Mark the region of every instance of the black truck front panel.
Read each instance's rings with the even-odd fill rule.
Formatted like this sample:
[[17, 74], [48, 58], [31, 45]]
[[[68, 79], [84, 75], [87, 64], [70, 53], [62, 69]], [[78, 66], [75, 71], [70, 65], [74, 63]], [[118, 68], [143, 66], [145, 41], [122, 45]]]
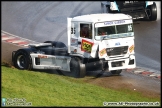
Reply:
[[146, 5], [145, 1], [116, 1], [116, 2], [118, 6], [119, 12], [131, 15], [134, 19], [143, 18], [148, 17], [146, 10], [147, 8], [146, 9]]

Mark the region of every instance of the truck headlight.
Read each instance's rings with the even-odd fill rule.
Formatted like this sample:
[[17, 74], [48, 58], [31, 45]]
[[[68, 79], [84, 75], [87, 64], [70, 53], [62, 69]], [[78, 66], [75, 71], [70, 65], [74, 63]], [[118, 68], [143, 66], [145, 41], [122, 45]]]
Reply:
[[130, 61], [131, 60], [135, 59], [134, 55], [130, 55], [129, 59], [130, 57]]

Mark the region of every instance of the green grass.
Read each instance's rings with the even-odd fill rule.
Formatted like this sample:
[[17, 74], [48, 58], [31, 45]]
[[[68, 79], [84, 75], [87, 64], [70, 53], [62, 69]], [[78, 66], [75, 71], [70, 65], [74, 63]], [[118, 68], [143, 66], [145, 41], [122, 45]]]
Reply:
[[2, 77], [1, 75], [2, 81], [1, 91], [3, 99], [4, 98], [12, 99], [16, 98], [20, 99], [21, 98], [25, 98], [27, 103], [28, 102], [32, 102], [32, 106], [103, 106], [103, 102], [156, 102], [160, 102], [160, 98], [151, 98], [145, 97], [140, 95], [140, 93], [136, 93], [128, 90], [119, 91], [110, 89], [108, 89], [94, 85], [87, 83], [82, 80], [73, 78], [71, 77], [63, 76], [55, 74], [51, 74], [47, 73], [30, 71], [24, 70], [12, 69], [14, 68], [6, 67], [1, 65], [2, 69]]

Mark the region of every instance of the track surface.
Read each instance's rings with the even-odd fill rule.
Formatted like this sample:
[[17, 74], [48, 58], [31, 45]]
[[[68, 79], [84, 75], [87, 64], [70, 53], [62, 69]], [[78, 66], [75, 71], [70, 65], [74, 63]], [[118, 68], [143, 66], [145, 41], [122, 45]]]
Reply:
[[[67, 23], [66, 18], [69, 17], [73, 17], [77, 15], [99, 13], [101, 12], [101, 7], [100, 2], [74, 2], [70, 1], [64, 2], [54, 2], [50, 1], [52, 2], [2, 2], [2, 30], [21, 37], [40, 42], [43, 42], [47, 40], [54, 40], [61, 41], [67, 44], [67, 32], [66, 26], [67, 28]], [[135, 35], [135, 46], [136, 58], [137, 66], [153, 69], [159, 72], [160, 74], [160, 64], [161, 60], [160, 53], [161, 55], [160, 46], [161, 42], [160, 35], [161, 13], [160, 2], [157, 2], [158, 20], [156, 21], [151, 22], [147, 21], [140, 21], [136, 22], [134, 27]]]
[[[2, 30], [3, 30], [18, 36], [39, 42], [43, 42], [47, 40], [56, 40], [61, 41], [67, 44], [67, 38], [66, 29], [67, 25], [66, 18], [84, 14], [101, 13], [101, 7], [100, 2], [74, 2], [70, 1], [68, 2], [2, 2]], [[160, 66], [161, 62], [161, 56], [160, 58], [161, 53], [160, 49], [161, 39], [160, 29], [161, 25], [161, 15], [160, 2], [156, 2], [157, 4], [158, 17], [157, 21], [150, 22], [148, 21], [138, 21], [134, 23], [135, 39], [135, 46], [136, 58], [137, 66], [152, 69], [161, 74]], [[136, 75], [129, 72], [123, 71], [120, 76], [113, 76], [108, 73], [104, 73], [103, 75], [98, 77], [99, 72], [88, 72], [86, 76], [94, 76], [94, 78], [89, 77], [85, 78], [85, 81], [105, 87], [120, 89], [121, 88], [130, 88], [128, 89], [139, 91], [145, 95], [147, 95], [160, 98], [161, 93], [160, 86], [161, 85], [160, 80], [152, 78], [145, 77], [142, 75]], [[2, 42], [2, 60], [9, 61], [11, 62], [11, 51], [21, 48], [19, 47], [8, 43]], [[57, 72], [52, 72], [55, 73]]]

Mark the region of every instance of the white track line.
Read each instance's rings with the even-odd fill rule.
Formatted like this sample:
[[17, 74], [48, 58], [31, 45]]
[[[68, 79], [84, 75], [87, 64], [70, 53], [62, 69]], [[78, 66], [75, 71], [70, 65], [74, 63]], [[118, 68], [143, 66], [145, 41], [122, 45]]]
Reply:
[[25, 41], [23, 40], [18, 40], [11, 42], [12, 43], [19, 43]]
[[24, 40], [30, 41], [36, 43], [40, 43], [38, 42], [37, 42], [24, 38], [11, 34], [2, 30], [0, 31], [4, 34], [5, 34], [9, 35], [20, 38]]
[[16, 37], [10, 37], [12, 36], [8, 37], [3, 37], [2, 39], [3, 41], [6, 40], [10, 39], [14, 39]]

